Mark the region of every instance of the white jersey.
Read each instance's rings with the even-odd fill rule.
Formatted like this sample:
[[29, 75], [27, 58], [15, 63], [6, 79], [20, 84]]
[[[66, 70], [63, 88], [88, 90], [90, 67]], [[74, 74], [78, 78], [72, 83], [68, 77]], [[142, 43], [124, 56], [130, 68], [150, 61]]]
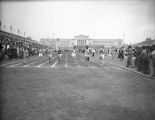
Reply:
[[50, 53], [49, 55], [50, 59], [52, 57], [52, 53]]
[[89, 50], [86, 50], [85, 53], [85, 57], [89, 57]]
[[39, 53], [39, 57], [42, 57], [43, 55], [40, 51]]
[[104, 60], [104, 54], [101, 55], [101, 60]]
[[95, 52], [94, 48], [92, 52], [95, 53]]
[[76, 57], [75, 49], [74, 51], [73, 49], [72, 56], [72, 57]]
[[52, 55], [52, 51], [50, 51], [49, 56], [51, 59]]

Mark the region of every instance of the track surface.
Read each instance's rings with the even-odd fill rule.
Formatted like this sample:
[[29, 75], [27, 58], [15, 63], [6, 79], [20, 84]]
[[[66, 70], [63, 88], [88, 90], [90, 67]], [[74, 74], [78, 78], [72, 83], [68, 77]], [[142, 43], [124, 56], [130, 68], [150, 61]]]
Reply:
[[42, 58], [34, 57], [32, 58], [24, 64], [22, 60], [20, 60], [3, 64], [0, 65], [1, 71], [1, 107], [2, 111], [1, 118], [3, 120], [154, 120], [155, 116], [155, 80], [120, 68], [109, 65], [103, 65], [99, 62], [93, 62], [85, 63], [84, 58], [78, 55], [76, 59], [71, 58], [71, 53], [67, 52], [62, 54], [60, 65], [57, 60], [57, 56], [53, 57], [49, 63], [47, 55]]

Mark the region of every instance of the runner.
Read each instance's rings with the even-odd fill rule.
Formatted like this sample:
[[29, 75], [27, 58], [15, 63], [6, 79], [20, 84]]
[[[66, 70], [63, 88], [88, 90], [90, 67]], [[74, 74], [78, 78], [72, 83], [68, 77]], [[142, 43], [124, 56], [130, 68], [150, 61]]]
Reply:
[[85, 62], [86, 66], [88, 66], [89, 56], [89, 50], [88, 47], [85, 51]]
[[102, 60], [102, 64], [104, 65], [104, 53], [102, 53], [100, 57], [100, 60]]
[[76, 57], [76, 53], [74, 49], [72, 53], [72, 57], [75, 61]]
[[92, 52], [92, 57], [96, 56], [95, 55], [95, 49], [93, 49]]
[[27, 48], [26, 50], [26, 57], [28, 61], [29, 59], [29, 52]]
[[26, 64], [27, 54], [28, 52], [26, 48], [23, 48], [24, 57], [24, 61], [23, 64]]
[[58, 54], [58, 62], [60, 65], [60, 58], [62, 54], [61, 55], [61, 51], [59, 47]]
[[116, 55], [116, 53], [113, 49], [111, 55], [112, 53], [112, 59], [114, 59]]
[[52, 54], [52, 50], [49, 50], [49, 64], [51, 62]]
[[43, 51], [39, 50], [39, 63], [40, 61], [40, 60], [43, 56], [42, 52]]

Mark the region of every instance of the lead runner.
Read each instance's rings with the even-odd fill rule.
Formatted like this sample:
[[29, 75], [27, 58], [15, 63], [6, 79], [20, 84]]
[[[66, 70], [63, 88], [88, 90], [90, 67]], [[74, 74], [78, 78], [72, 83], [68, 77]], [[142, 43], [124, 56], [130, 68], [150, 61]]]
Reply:
[[61, 55], [61, 51], [59, 47], [58, 54], [58, 62], [60, 65], [60, 58], [62, 54]]
[[75, 59], [76, 59], [76, 53], [74, 49], [72, 53], [72, 58]]
[[50, 50], [49, 53], [49, 64], [51, 62], [52, 54], [52, 50]]

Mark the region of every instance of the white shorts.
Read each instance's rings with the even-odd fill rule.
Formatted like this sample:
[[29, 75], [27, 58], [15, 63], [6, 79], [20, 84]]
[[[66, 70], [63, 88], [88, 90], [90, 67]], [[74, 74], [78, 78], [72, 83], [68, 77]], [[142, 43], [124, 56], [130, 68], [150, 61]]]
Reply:
[[50, 54], [49, 56], [51, 59], [52, 55], [52, 54]]
[[72, 54], [72, 57], [76, 57], [76, 54]]
[[39, 53], [39, 57], [42, 57], [43, 56], [42, 53]]
[[63, 54], [58, 54], [59, 57], [63, 56], [61, 55]]

